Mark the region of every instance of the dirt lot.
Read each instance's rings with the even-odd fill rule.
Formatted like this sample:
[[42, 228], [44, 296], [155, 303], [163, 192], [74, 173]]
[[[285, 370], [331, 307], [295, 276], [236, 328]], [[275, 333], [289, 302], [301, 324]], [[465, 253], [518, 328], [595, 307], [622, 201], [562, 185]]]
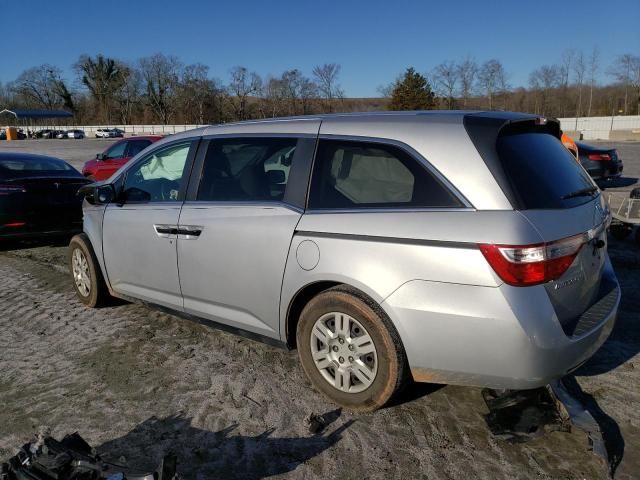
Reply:
[[[85, 309], [75, 298], [65, 260], [65, 245], [25, 245], [0, 252], [0, 460], [13, 455], [15, 448], [30, 439], [36, 427], [48, 426], [56, 437], [76, 430], [100, 450], [116, 458], [123, 454], [133, 465], [143, 466], [147, 457], [154, 464], [168, 448], [178, 453], [180, 472], [187, 478], [403, 478], [479, 478], [483, 479], [542, 478], [594, 479], [606, 477], [604, 467], [589, 450], [585, 433], [551, 433], [526, 443], [513, 444], [493, 439], [482, 418], [487, 411], [478, 388], [418, 385], [410, 387], [396, 404], [374, 414], [354, 415], [337, 410], [310, 388], [295, 354], [211, 329], [137, 305], [123, 304], [96, 310]], [[580, 389], [604, 429], [610, 452], [621, 460], [615, 477], [623, 480], [640, 477], [640, 247], [629, 241], [611, 243], [610, 253], [623, 287], [623, 301], [617, 325], [606, 345], [575, 375]], [[109, 140], [18, 141], [10, 146], [24, 151], [47, 153], [69, 160], [76, 166], [105, 148]], [[640, 177], [640, 144], [617, 144], [628, 173]], [[311, 412], [323, 413], [331, 423], [322, 434], [311, 435], [302, 421]], [[1, 142], [0, 152], [11, 147]]]

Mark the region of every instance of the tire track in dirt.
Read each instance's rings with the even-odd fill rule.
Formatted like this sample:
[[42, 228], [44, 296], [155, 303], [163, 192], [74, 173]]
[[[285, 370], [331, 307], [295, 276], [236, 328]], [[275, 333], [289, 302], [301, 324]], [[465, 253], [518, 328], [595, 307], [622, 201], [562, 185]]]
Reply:
[[[0, 405], [0, 458], [8, 456], [32, 435], [32, 425], [50, 425], [57, 436], [77, 430], [102, 451], [132, 459], [148, 456], [154, 464], [168, 447], [177, 452], [185, 478], [257, 478], [280, 474], [289, 478], [469, 478], [492, 479], [523, 478], [601, 478], [603, 470], [596, 458], [587, 451], [585, 435], [554, 433], [528, 443], [516, 445], [495, 441], [489, 434], [481, 415], [486, 412], [479, 389], [455, 387], [410, 389], [400, 404], [366, 416], [342, 413], [323, 435], [310, 435], [302, 421], [307, 414], [335, 411], [308, 384], [293, 352], [283, 351], [135, 305], [128, 304], [95, 310], [85, 309], [75, 298], [68, 275], [62, 273], [63, 248], [38, 255], [39, 248], [25, 254], [0, 254]], [[587, 383], [612, 381], [617, 386], [623, 380], [638, 385], [638, 373], [619, 368], [612, 374], [587, 379]], [[618, 478], [624, 478], [629, 470], [620, 468]], [[617, 409], [619, 402], [605, 394]]]

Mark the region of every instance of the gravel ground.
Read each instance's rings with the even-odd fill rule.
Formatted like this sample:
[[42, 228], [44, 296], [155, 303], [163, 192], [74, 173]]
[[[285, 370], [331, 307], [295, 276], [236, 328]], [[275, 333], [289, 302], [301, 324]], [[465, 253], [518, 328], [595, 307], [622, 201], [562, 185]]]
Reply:
[[[180, 473], [186, 478], [427, 478], [431, 479], [606, 478], [604, 467], [589, 450], [586, 435], [579, 431], [550, 433], [526, 443], [508, 443], [492, 438], [482, 418], [487, 411], [478, 388], [412, 385], [394, 405], [372, 414], [356, 415], [340, 411], [320, 397], [306, 380], [295, 354], [218, 331], [143, 307], [124, 303], [96, 310], [86, 309], [75, 299], [65, 259], [65, 238], [57, 244], [26, 244], [0, 251], [0, 393], [0, 459], [6, 459], [41, 426], [48, 426], [56, 437], [78, 430], [97, 449], [115, 458], [124, 455], [132, 465], [142, 467], [154, 465], [169, 448], [178, 454]], [[639, 478], [640, 461], [640, 248], [630, 241], [611, 241], [610, 253], [623, 288], [623, 301], [616, 329], [601, 350], [575, 374], [578, 386], [602, 425], [611, 453], [620, 460], [616, 479]], [[76, 166], [108, 146], [109, 140], [43, 140], [15, 142], [11, 148], [54, 155], [71, 161]], [[616, 144], [626, 163], [626, 173], [640, 176], [640, 144]], [[330, 424], [319, 434], [310, 434], [303, 419], [312, 412], [324, 414]], [[0, 152], [10, 146], [2, 142]]]

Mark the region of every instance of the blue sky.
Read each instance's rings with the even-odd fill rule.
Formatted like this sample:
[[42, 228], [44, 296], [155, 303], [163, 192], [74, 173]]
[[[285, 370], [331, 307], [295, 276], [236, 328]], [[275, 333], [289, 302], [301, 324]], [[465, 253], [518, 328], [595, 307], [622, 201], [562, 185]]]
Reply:
[[[74, 77], [71, 67], [80, 54], [103, 54], [129, 60], [159, 52], [176, 55], [185, 63], [201, 62], [209, 66], [212, 75], [226, 81], [230, 67], [241, 64], [261, 74], [279, 74], [285, 69], [298, 68], [309, 75], [314, 65], [334, 61], [342, 65], [341, 83], [348, 96], [376, 96], [378, 87], [391, 81], [409, 65], [424, 73], [444, 60], [461, 60], [468, 55], [480, 62], [493, 57], [503, 61], [511, 86], [527, 85], [528, 73], [539, 65], [558, 62], [564, 49], [581, 49], [588, 53], [595, 45], [599, 48], [602, 65], [609, 65], [617, 54], [630, 52], [640, 56], [640, 0], [520, 1], [351, 1], [345, 0], [251, 1], [128, 0], [74, 1], [4, 1], [0, 10], [1, 39], [0, 60], [0, 82], [10, 81], [26, 68], [46, 63], [60, 66], [71, 81]], [[601, 68], [602, 80], [608, 79]]]

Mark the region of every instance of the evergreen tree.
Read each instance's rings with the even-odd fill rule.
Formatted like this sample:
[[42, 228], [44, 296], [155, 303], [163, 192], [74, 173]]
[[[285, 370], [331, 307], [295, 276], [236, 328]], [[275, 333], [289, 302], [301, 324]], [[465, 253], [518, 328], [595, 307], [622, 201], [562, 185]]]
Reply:
[[417, 72], [411, 67], [406, 70], [402, 78], [396, 81], [391, 94], [391, 99], [387, 107], [390, 110], [425, 110], [434, 109], [436, 104], [433, 92], [426, 78]]

